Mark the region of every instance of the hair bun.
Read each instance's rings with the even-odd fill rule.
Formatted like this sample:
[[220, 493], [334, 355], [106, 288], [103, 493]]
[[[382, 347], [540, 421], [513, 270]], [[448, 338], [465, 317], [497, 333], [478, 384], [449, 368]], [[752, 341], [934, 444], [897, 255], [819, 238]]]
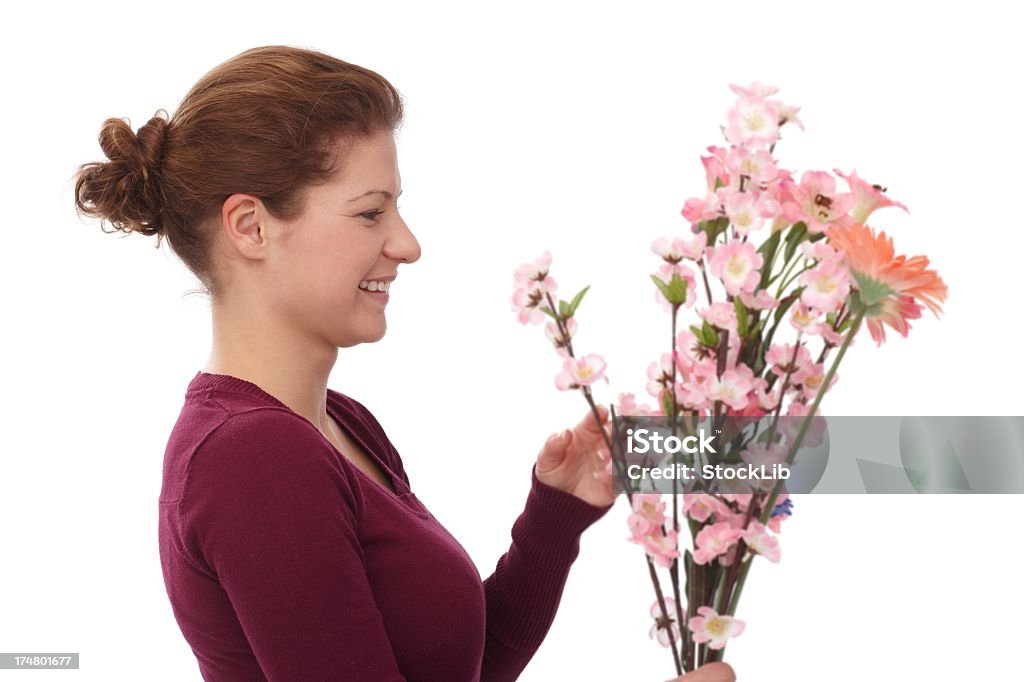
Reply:
[[76, 185], [77, 206], [80, 212], [107, 220], [118, 230], [126, 232], [136, 231], [148, 235], [158, 234], [163, 227], [160, 218], [165, 202], [160, 187], [160, 181], [170, 125], [166, 111], [162, 109], [136, 132], [132, 130], [129, 119], [111, 118], [104, 121], [99, 136], [99, 145], [109, 161], [84, 164]]

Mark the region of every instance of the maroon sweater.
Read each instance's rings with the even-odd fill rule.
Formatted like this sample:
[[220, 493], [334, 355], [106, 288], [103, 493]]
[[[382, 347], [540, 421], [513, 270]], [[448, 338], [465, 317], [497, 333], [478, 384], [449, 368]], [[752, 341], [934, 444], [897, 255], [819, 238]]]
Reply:
[[198, 372], [187, 387], [184, 405], [166, 446], [159, 508], [159, 548], [165, 584], [175, 618], [197, 658], [204, 680], [233, 681], [263, 680], [312, 682], [321, 680], [459, 682], [516, 679], [539, 647], [553, 620], [571, 564], [579, 552], [579, 534], [608, 511], [540, 482], [534, 473], [525, 508], [512, 527], [512, 544], [483, 582], [469, 555], [413, 494], [399, 454], [373, 415], [360, 402], [328, 388], [327, 409], [341, 427], [371, 455], [391, 479], [395, 494], [354, 466], [307, 420], [253, 383], [231, 376]]

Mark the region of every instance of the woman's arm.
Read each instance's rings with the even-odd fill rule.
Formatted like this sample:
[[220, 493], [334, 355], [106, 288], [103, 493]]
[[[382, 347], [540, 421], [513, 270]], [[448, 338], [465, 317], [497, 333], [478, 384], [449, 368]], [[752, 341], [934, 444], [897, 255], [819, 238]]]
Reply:
[[553, 621], [570, 568], [578, 554], [580, 533], [609, 511], [610, 506], [598, 507], [541, 482], [533, 471], [530, 491], [524, 510], [513, 525], [511, 547], [499, 560], [493, 574], [484, 581], [487, 615], [487, 630], [481, 682], [494, 682], [516, 679], [539, 647]]
[[295, 416], [276, 409], [260, 409], [231, 416], [203, 443], [190, 464], [187, 485], [179, 504], [184, 552], [213, 571], [227, 595], [264, 675], [275, 682], [341, 679], [404, 682], [367, 579], [356, 529], [361, 497], [355, 485], [317, 434]]

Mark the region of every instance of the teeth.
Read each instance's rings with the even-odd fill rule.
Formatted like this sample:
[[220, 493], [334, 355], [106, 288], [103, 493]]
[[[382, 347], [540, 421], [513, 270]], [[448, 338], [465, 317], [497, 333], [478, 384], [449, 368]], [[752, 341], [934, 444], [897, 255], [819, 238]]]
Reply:
[[374, 292], [378, 291], [383, 292], [387, 292], [389, 287], [390, 282], [372, 281], [367, 281], [365, 280], [360, 282], [359, 288]]

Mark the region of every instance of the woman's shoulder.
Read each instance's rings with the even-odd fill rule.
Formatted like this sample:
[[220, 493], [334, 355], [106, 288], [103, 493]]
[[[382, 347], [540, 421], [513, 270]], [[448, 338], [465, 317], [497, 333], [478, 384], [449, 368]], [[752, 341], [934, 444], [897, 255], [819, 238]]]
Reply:
[[208, 394], [188, 396], [169, 437], [164, 457], [161, 502], [179, 501], [197, 488], [232, 481], [237, 485], [247, 485], [248, 480], [261, 476], [327, 476], [344, 483], [349, 479], [346, 469], [338, 463], [330, 445], [309, 421], [285, 407], [266, 403], [253, 396]]

